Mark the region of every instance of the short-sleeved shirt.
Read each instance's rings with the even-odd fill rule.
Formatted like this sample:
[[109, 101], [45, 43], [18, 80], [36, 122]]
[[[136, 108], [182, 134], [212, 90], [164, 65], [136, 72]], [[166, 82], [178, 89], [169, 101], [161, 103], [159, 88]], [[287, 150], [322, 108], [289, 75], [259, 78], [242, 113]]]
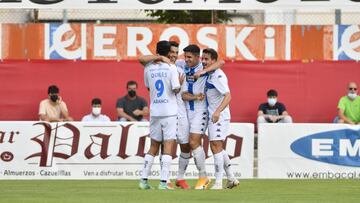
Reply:
[[[187, 117], [186, 109], [186, 105], [183, 99], [182, 98], [182, 93], [184, 92], [184, 88], [183, 87], [185, 84], [184, 82], [182, 85], [181, 91], [180, 92], [176, 94], [178, 110], [178, 117], [184, 118], [182, 117]], [[177, 70], [180, 75], [185, 74], [182, 68], [181, 68], [177, 66]]]
[[176, 95], [173, 90], [180, 88], [179, 78], [179, 74], [175, 65], [170, 65], [166, 63], [150, 63], [145, 66], [144, 75], [144, 80], [146, 87], [148, 87], [150, 91], [150, 117], [158, 117], [177, 116], [178, 112], [177, 107], [177, 102]]
[[[194, 95], [201, 93], [205, 94], [205, 84], [208, 76], [204, 76], [197, 79], [195, 79], [193, 75], [198, 71], [202, 70], [203, 69], [202, 62], [198, 63], [195, 67], [189, 67], [187, 66], [185, 61], [183, 60], [178, 60], [177, 62], [176, 60], [176, 65], [182, 69], [185, 73], [186, 79], [184, 83], [184, 86], [182, 87], [184, 91]], [[195, 100], [191, 100], [193, 101], [185, 101], [187, 111], [200, 111], [207, 110], [207, 107], [206, 100], [200, 100], [202, 101]]]
[[68, 112], [68, 110], [65, 102], [63, 101], [54, 105], [54, 103], [49, 100], [51, 99], [45, 99], [41, 101], [39, 107], [39, 115], [45, 115], [50, 118], [57, 118], [59, 119], [64, 117], [64, 115], [62, 115], [62, 112]]
[[[208, 79], [206, 82], [206, 93], [208, 105], [209, 117], [210, 119], [212, 115], [220, 105], [222, 103], [225, 94], [230, 92], [230, 90], [228, 84], [228, 80], [225, 74], [221, 69], [217, 69], [212, 73], [209, 74]], [[226, 120], [230, 119], [230, 113], [229, 106], [227, 106], [220, 114], [221, 118]]]
[[342, 109], [344, 111], [344, 115], [352, 121], [356, 123], [360, 122], [360, 96], [358, 96], [353, 100], [351, 100], [347, 97], [349, 96], [343, 96], [339, 101], [338, 105], [338, 109]]
[[87, 114], [89, 115], [84, 116], [81, 121], [84, 122], [109, 122], [111, 121], [109, 117], [105, 115], [101, 114], [99, 116], [95, 117], [91, 114]]
[[129, 96], [125, 96], [118, 99], [116, 105], [117, 108], [121, 108], [125, 111], [124, 112], [138, 121], [140, 121], [144, 118], [143, 117], [142, 115], [137, 116], [133, 114], [133, 111], [137, 110], [143, 110], [143, 108], [148, 106], [146, 100], [143, 98], [139, 96], [136, 96], [136, 98], [132, 100], [127, 97]]
[[[268, 115], [272, 115], [277, 116], [282, 115], [285, 110], [286, 112], [286, 108], [285, 105], [279, 102], [278, 102], [273, 106], [271, 106], [267, 103], [263, 103], [260, 105], [258, 110], [260, 111], [261, 110], [264, 114]], [[266, 120], [270, 122], [269, 118], [268, 120], [267, 118]]]

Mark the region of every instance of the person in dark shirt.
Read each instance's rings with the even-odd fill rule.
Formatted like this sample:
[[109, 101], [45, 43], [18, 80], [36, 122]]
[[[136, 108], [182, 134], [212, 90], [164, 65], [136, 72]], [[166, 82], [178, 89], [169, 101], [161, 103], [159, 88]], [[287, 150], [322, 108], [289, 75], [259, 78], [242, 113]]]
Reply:
[[128, 91], [127, 95], [118, 99], [116, 105], [117, 113], [119, 122], [120, 121], [146, 121], [143, 116], [147, 116], [149, 114], [149, 110], [148, 105], [145, 99], [139, 96], [137, 96], [136, 91], [138, 86], [136, 82], [134, 81], [128, 81], [127, 84], [127, 91]]
[[292, 119], [291, 117], [286, 110], [286, 109], [285, 105], [277, 101], [278, 94], [276, 90], [270, 89], [267, 93], [267, 99], [268, 99], [267, 103], [263, 103], [259, 106], [258, 110], [258, 114], [257, 123], [292, 123]]

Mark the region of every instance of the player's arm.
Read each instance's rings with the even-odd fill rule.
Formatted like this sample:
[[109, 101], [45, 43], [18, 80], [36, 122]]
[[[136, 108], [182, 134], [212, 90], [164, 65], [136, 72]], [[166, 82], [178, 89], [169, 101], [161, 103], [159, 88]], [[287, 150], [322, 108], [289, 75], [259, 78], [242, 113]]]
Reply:
[[212, 122], [215, 123], [219, 120], [220, 116], [220, 114], [229, 104], [231, 100], [231, 96], [230, 92], [226, 92], [228, 93], [225, 93], [224, 97], [221, 103], [217, 108], [213, 114], [212, 117]]
[[194, 75], [194, 76], [196, 79], [207, 73], [223, 67], [225, 63], [225, 61], [223, 60], [219, 60], [217, 61], [213, 64], [212, 64], [208, 67], [205, 69], [201, 69], [203, 70], [197, 71]]
[[185, 101], [190, 101], [203, 100], [205, 98], [205, 94], [202, 93], [198, 94], [192, 94], [187, 92], [183, 92], [182, 95], [182, 99]]
[[170, 64], [171, 63], [170, 59], [166, 58], [168, 57], [157, 55], [143, 55], [145, 56], [140, 56], [138, 60], [139, 60], [140, 63], [144, 66], [145, 66], [149, 63], [156, 61], [162, 61], [162, 62]]

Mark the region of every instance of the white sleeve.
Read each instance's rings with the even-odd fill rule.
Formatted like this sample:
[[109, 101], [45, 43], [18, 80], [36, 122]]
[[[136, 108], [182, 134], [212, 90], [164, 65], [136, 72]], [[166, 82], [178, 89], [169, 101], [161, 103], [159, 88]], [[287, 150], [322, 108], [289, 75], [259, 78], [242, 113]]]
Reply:
[[223, 95], [230, 92], [230, 90], [228, 84], [228, 80], [225, 74], [223, 72], [222, 74], [218, 74], [214, 76], [217, 77], [213, 80], [213, 84], [219, 92]]
[[173, 65], [170, 66], [171, 74], [171, 84], [172, 90], [174, 90], [180, 88], [179, 78], [179, 74], [176, 67]]
[[144, 82], [146, 87], [149, 88], [149, 83], [147, 75], [147, 70], [145, 66], [144, 75]]

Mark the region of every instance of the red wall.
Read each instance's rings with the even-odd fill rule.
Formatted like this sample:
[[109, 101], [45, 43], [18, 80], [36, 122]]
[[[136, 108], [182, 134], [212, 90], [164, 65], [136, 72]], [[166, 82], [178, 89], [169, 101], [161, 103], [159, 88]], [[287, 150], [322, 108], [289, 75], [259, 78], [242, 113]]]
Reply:
[[[134, 61], [29, 61], [5, 61], [0, 63], [0, 120], [37, 120], [39, 101], [47, 97], [47, 87], [52, 84], [56, 84], [60, 89], [60, 93], [63, 99], [67, 103], [71, 116], [78, 120], [84, 115], [89, 113], [91, 109], [91, 98], [100, 97], [103, 101], [103, 113], [110, 116], [113, 121], [116, 117], [115, 103], [117, 98], [126, 94], [126, 81], [135, 80], [139, 82], [139, 94], [148, 99], [148, 94], [143, 83], [143, 70], [140, 64]], [[286, 62], [228, 62], [223, 69], [229, 78], [229, 83], [232, 93], [231, 109], [233, 122], [255, 122], [259, 103], [266, 101], [266, 91], [271, 88], [277, 89], [279, 93], [279, 101], [285, 103], [289, 113], [293, 116], [294, 122], [331, 122], [336, 113], [338, 99], [347, 92], [346, 86], [349, 81], [354, 81], [360, 84], [360, 64], [356, 62], [345, 61], [304, 63], [300, 62]]]

